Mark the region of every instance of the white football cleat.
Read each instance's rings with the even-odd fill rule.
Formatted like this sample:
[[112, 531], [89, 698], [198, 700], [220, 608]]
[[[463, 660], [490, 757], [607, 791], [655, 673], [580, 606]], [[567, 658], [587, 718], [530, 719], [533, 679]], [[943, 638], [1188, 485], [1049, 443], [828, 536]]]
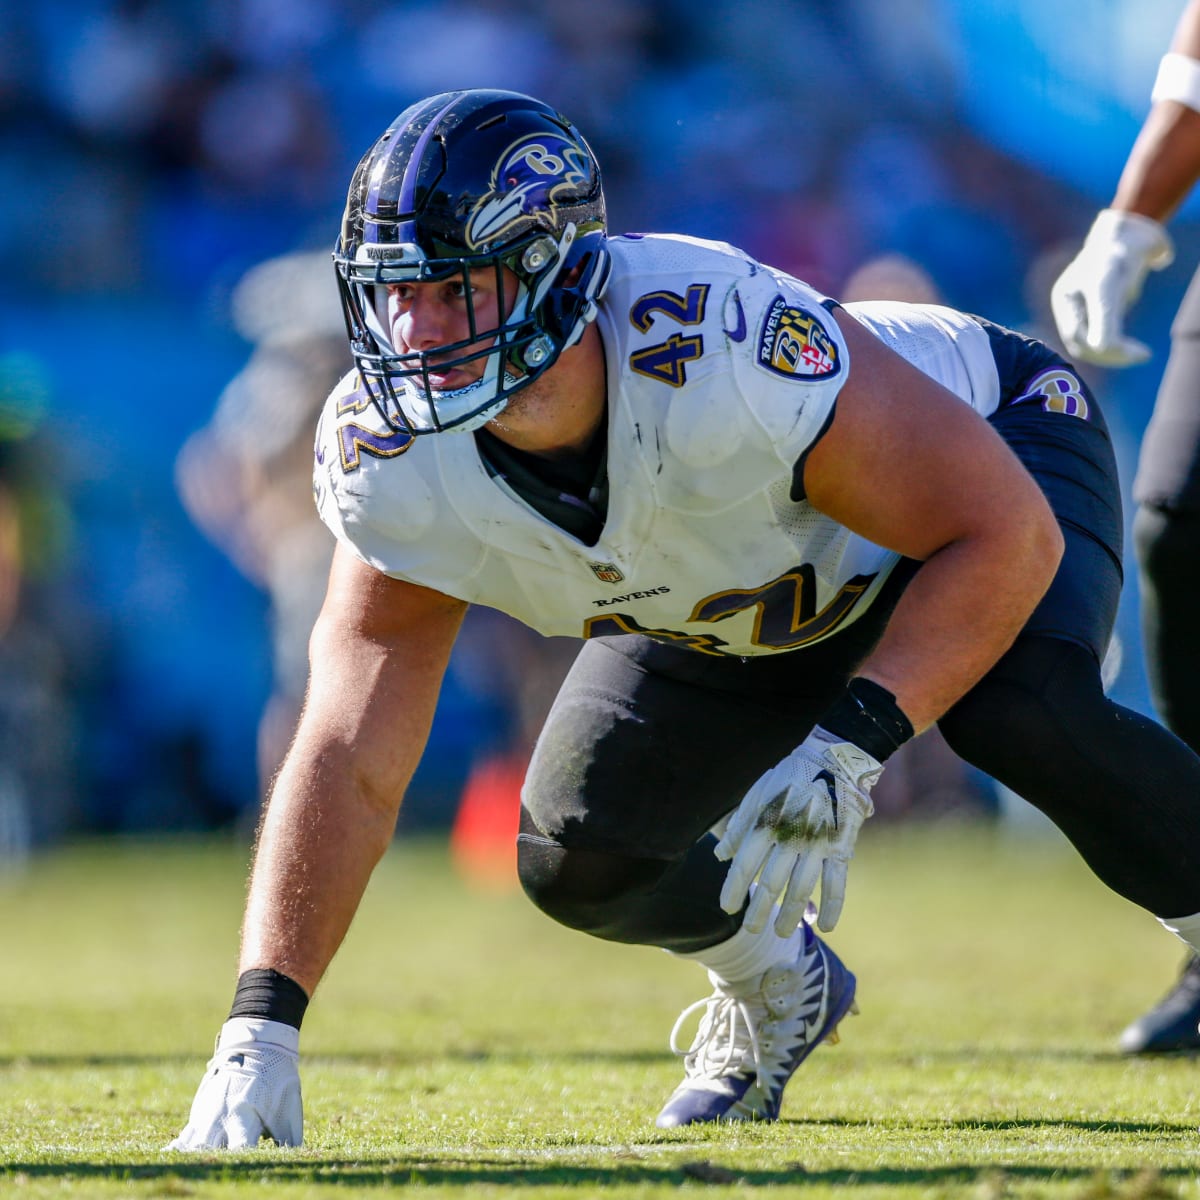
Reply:
[[[657, 1117], [656, 1125], [665, 1128], [716, 1121], [777, 1120], [784, 1088], [797, 1069], [821, 1041], [837, 1042], [836, 1028], [847, 1012], [855, 1012], [856, 978], [806, 924], [802, 948], [795, 963], [774, 966], [736, 991], [710, 972], [715, 989], [711, 996], [686, 1008], [677, 1021], [670, 1037], [673, 1051], [685, 1054], [685, 1076]], [[678, 1049], [677, 1036], [686, 1018], [703, 1005], [706, 1010], [696, 1037], [687, 1053]]]

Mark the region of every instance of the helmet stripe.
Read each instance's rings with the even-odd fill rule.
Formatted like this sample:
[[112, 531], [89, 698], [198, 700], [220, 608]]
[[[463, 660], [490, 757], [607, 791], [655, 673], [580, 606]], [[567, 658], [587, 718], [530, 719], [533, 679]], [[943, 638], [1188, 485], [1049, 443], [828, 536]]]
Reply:
[[[426, 125], [409, 155], [397, 200], [397, 216], [414, 213], [416, 184], [423, 164], [425, 151], [432, 139], [442, 117], [458, 102], [462, 95], [461, 91], [453, 93], [451, 98], [433, 117]], [[378, 198], [374, 195], [372, 201]]]

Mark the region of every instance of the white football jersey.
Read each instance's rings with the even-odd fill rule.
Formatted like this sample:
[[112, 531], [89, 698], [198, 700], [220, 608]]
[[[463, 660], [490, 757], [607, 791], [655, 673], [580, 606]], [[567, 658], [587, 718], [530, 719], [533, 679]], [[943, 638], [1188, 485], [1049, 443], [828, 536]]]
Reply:
[[[351, 371], [334, 391], [322, 414], [317, 436], [315, 489], [322, 520], [365, 561], [386, 574], [506, 612], [544, 634], [584, 638], [636, 632], [710, 654], [748, 656], [809, 646], [860, 617], [899, 558], [791, 497], [793, 468], [827, 426], [849, 367], [847, 348], [822, 296], [795, 279], [757, 263], [730, 246], [677, 236], [649, 235], [610, 238], [614, 271], [597, 320], [607, 359], [609, 500], [603, 531], [596, 545], [586, 545], [545, 518], [485, 468], [471, 434], [451, 432], [414, 437], [388, 428]], [[999, 385], [986, 333], [979, 324], [950, 309], [875, 302], [847, 307], [904, 356], [986, 415], [998, 403]]]

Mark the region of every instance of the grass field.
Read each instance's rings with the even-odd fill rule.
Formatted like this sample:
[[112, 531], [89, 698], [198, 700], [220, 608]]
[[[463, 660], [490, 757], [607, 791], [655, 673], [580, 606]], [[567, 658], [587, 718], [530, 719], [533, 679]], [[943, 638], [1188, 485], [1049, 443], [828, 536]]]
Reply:
[[409, 1187], [423, 1196], [632, 1197], [690, 1194], [869, 1197], [1200, 1197], [1200, 1061], [1184, 1058], [1126, 1061], [1113, 1050], [1119, 1029], [1170, 983], [1181, 952], [1151, 920], [1099, 886], [1058, 839], [986, 830], [868, 827], [851, 873], [847, 909], [833, 942], [859, 977], [862, 1015], [843, 1023], [841, 1045], [821, 1048], [791, 1084], [779, 1124], [659, 1132], [652, 1119], [680, 1072], [665, 1043], [677, 1011], [707, 990], [701, 972], [658, 951], [605, 945], [555, 927], [516, 893], [481, 893], [458, 880], [441, 843], [398, 843], [377, 874], [356, 924], [310, 1011], [303, 1035], [307, 1146], [227, 1155], [172, 1155], [160, 1149], [180, 1127], [230, 995], [247, 848], [226, 843], [161, 842], [79, 845], [0, 878], [0, 1196], [317, 1198]]

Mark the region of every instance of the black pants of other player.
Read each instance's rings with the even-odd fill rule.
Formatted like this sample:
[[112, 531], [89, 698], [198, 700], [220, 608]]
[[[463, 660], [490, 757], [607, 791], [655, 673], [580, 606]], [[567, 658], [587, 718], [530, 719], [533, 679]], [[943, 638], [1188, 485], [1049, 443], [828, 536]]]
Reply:
[[1200, 753], [1200, 622], [1196, 618], [1196, 599], [1200, 582], [1200, 272], [1196, 273], [1173, 323], [1171, 350], [1150, 422], [1143, 439], [1133, 492], [1139, 506], [1132, 528], [1140, 572], [1142, 626], [1149, 680], [1155, 709], [1170, 728]]
[[[801, 742], [875, 643], [916, 564], [902, 563], [873, 607], [850, 628], [805, 650], [744, 660], [715, 658], [634, 636], [586, 642], [548, 717], [526, 779], [518, 869], [529, 897], [555, 920], [601, 937], [689, 952], [717, 944], [736, 932], [741, 916], [723, 913], [717, 901], [727, 866], [714, 858], [708, 830], [737, 804], [754, 781]], [[1009, 403], [991, 420], [1041, 485], [1064, 530], [1066, 553], [1053, 584], [1010, 651], [938, 724], [953, 750], [1048, 814], [1108, 887], [1161, 917], [1200, 913], [1200, 759], [1161, 726], [1104, 696], [1099, 665], [1110, 637], [1121, 586], [1121, 499], [1111, 445], [1095, 400], [1083, 387], [1088, 419], [1049, 410], [1037, 402]]]

